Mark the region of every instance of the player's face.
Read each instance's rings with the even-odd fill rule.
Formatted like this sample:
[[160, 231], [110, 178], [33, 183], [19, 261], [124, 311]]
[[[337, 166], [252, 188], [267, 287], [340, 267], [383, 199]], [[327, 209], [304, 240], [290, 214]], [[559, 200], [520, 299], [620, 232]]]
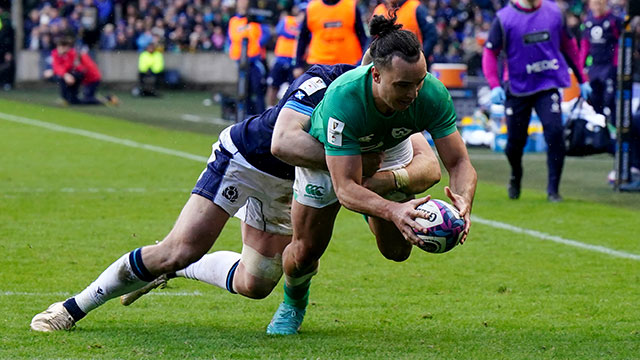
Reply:
[[390, 66], [379, 71], [374, 71], [374, 80], [379, 88], [378, 95], [384, 104], [395, 111], [402, 111], [408, 108], [418, 96], [418, 92], [422, 88], [427, 71], [424, 57], [421, 53], [420, 59], [414, 63], [410, 63], [397, 56], [393, 57]]
[[589, 3], [589, 9], [598, 14], [602, 14], [605, 10], [606, 4], [605, 0], [590, 0]]

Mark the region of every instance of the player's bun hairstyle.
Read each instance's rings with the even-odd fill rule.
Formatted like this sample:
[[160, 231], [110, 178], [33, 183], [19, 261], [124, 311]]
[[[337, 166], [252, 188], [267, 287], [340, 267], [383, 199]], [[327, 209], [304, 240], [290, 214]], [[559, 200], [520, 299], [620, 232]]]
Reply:
[[372, 56], [374, 65], [378, 68], [383, 67], [388, 67], [391, 63], [393, 56], [397, 56], [409, 63], [414, 63], [419, 60], [422, 49], [417, 37], [411, 32], [406, 30], [402, 30], [402, 24], [396, 24], [397, 17], [394, 11], [389, 13], [393, 16], [389, 19], [384, 16], [378, 15], [373, 17], [369, 24], [371, 34], [373, 38], [370, 47], [370, 55]]

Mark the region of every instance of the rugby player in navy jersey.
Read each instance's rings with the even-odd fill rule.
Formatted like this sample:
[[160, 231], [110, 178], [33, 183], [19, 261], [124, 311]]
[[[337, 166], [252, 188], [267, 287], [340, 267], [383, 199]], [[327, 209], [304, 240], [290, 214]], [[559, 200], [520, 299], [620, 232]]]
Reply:
[[607, 6], [607, 0], [589, 0], [589, 12], [584, 22], [584, 30], [581, 42], [580, 52], [581, 56], [581, 64], [585, 64], [587, 57], [591, 55], [591, 63], [588, 69], [589, 82], [593, 90], [590, 102], [596, 112], [606, 115], [610, 123], [615, 125], [615, 96], [618, 56], [618, 40], [622, 31], [622, 20], [610, 12]]
[[[507, 121], [508, 137], [505, 152], [511, 167], [511, 175], [508, 188], [508, 196], [512, 199], [519, 199], [521, 190], [521, 181], [523, 174], [522, 157], [528, 134], [528, 127], [533, 107], [542, 122], [545, 140], [548, 147], [547, 154], [548, 182], [547, 187], [548, 200], [552, 202], [561, 201], [559, 186], [565, 155], [561, 106], [561, 99], [558, 89], [567, 87], [571, 84], [567, 67], [571, 67], [580, 84], [581, 97], [588, 98], [591, 92], [591, 86], [583, 78], [583, 69], [578, 57], [577, 45], [565, 26], [562, 13], [555, 2], [548, 0], [512, 0], [498, 12], [490, 30], [483, 54], [483, 71], [491, 88], [492, 102], [497, 103], [504, 103]], [[502, 50], [505, 54], [508, 79], [503, 87], [499, 81], [497, 57]]]
[[[122, 256], [112, 264], [92, 283], [80, 293], [64, 301], [55, 303], [32, 319], [31, 329], [44, 332], [70, 329], [89, 312], [113, 298], [120, 296], [123, 304], [128, 305], [152, 289], [165, 284], [170, 277], [182, 277], [199, 280], [250, 298], [260, 299], [270, 294], [282, 275], [282, 252], [291, 239], [291, 223], [290, 214], [294, 168], [274, 157], [270, 148], [276, 120], [285, 127], [295, 126], [308, 127], [312, 111], [322, 98], [327, 87], [333, 80], [355, 67], [351, 65], [318, 66], [313, 67], [293, 82], [278, 105], [257, 116], [249, 118], [222, 131], [207, 164], [172, 230], [161, 243], [136, 249]], [[406, 170], [419, 173], [414, 182], [420, 184], [420, 192], [440, 180], [440, 166], [424, 137], [412, 138], [413, 161]], [[219, 251], [207, 254], [230, 217], [236, 215], [242, 222], [243, 252]], [[299, 150], [299, 159], [309, 166], [326, 169], [323, 146], [308, 134], [287, 139], [290, 146]], [[387, 171], [376, 172], [383, 158], [382, 154], [375, 154], [363, 161], [363, 173], [369, 176], [369, 189], [386, 194], [395, 188], [393, 175]]]

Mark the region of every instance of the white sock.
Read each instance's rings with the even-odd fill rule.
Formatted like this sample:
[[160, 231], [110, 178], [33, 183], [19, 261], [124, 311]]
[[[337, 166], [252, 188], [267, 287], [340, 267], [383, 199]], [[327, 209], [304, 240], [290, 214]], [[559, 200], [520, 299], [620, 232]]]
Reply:
[[80, 293], [74, 297], [78, 306], [85, 314], [103, 304], [108, 300], [141, 288], [148, 283], [139, 279], [133, 272], [129, 261], [130, 253], [127, 253], [113, 263], [92, 283]]
[[225, 290], [232, 290], [234, 293], [233, 284], [230, 284], [230, 289], [227, 288], [227, 278], [231, 268], [241, 259], [241, 254], [229, 251], [220, 251], [204, 255], [200, 260], [190, 265], [184, 269], [176, 272], [176, 276], [197, 280], [213, 285]]

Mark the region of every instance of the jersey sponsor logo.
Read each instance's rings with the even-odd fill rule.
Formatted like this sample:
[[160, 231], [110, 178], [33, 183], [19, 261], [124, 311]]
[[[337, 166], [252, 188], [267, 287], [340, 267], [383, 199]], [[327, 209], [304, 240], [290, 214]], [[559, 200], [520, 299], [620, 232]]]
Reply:
[[313, 77], [309, 79], [308, 79], [301, 84], [298, 88], [298, 89], [303, 91], [309, 96], [320, 90], [321, 90], [327, 87], [327, 86], [323, 79], [319, 77]]
[[403, 128], [393, 128], [391, 132], [391, 135], [395, 138], [401, 138], [412, 132], [412, 130], [407, 128], [401, 127]]
[[366, 152], [375, 150], [383, 146], [383, 142], [381, 141], [377, 143], [378, 144], [367, 146], [361, 147], [361, 152]]
[[550, 60], [543, 60], [526, 65], [527, 74], [538, 73], [549, 70], [558, 70], [559, 68], [558, 59], [552, 59]]
[[304, 99], [305, 94], [301, 91], [299, 91], [294, 95], [298, 100], [302, 100], [303, 97]]
[[543, 42], [550, 40], [550, 33], [547, 31], [541, 31], [539, 32], [531, 33], [523, 35], [524, 43], [528, 45]]
[[325, 188], [323, 186], [309, 183], [305, 187], [305, 192], [307, 193], [304, 195], [310, 197], [315, 198], [320, 198], [324, 196], [324, 192]]
[[238, 191], [236, 187], [234, 186], [227, 186], [223, 191], [222, 195], [228, 200], [233, 203], [234, 202], [238, 199]]
[[327, 141], [331, 144], [335, 146], [342, 146], [342, 133], [344, 129], [345, 123], [331, 117], [329, 119], [327, 133]]
[[358, 138], [359, 142], [370, 142], [373, 138], [375, 134], [372, 134]]
[[342, 21], [334, 21], [330, 22], [326, 22], [322, 25], [325, 29], [332, 28], [341, 28], [343, 25]]
[[593, 28], [592, 26], [590, 33], [591, 41], [594, 43], [603, 43], [605, 42], [604, 35], [604, 31], [602, 27], [598, 26], [594, 26]]

